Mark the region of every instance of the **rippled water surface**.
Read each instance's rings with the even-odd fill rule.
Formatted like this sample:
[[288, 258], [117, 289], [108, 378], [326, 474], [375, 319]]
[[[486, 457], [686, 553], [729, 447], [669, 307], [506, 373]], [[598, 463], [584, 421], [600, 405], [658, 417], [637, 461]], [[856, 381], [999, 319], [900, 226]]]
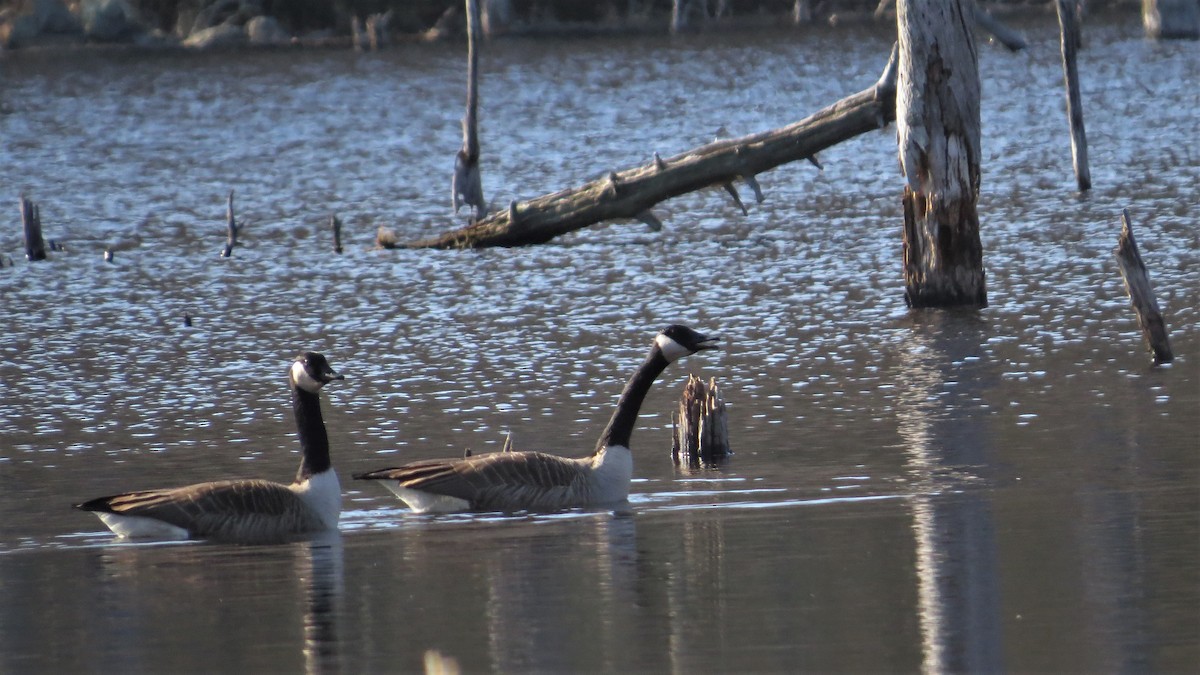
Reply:
[[[892, 128], [823, 152], [821, 172], [803, 162], [759, 176], [768, 198], [744, 217], [719, 189], [660, 204], [663, 232], [628, 223], [604, 224], [531, 249], [458, 252], [372, 250], [378, 225], [412, 240], [454, 227], [448, 189], [463, 100], [461, 45], [406, 45], [375, 55], [314, 51], [239, 54], [13, 53], [0, 58], [0, 186], [13, 203], [0, 234], [0, 595], [0, 671], [417, 670], [432, 649], [473, 671], [1182, 670], [1200, 660], [1200, 311], [1199, 149], [1200, 44], [1144, 42], [1136, 16], [1090, 22], [1080, 64], [1094, 190], [1075, 193], [1053, 17], [1022, 23], [1032, 47], [1016, 55], [982, 44], [984, 174], [980, 208], [990, 304], [983, 312], [909, 312], [902, 299], [898, 165]], [[885, 26], [789, 33], [494, 42], [482, 59], [483, 190], [501, 207], [708, 142], [785, 125], [876, 81], [892, 41]], [[417, 517], [378, 486], [350, 482], [348, 474], [419, 458], [498, 450], [510, 431], [518, 447], [582, 455], [590, 448], [656, 329], [678, 320], [722, 337], [726, 348], [672, 365], [646, 401], [635, 438], [635, 479], [628, 511]], [[319, 349], [347, 379], [327, 387], [322, 403], [346, 497], [340, 536], [276, 547], [119, 543], [70, 503], [114, 492], [246, 475], [288, 480], [298, 461], [284, 372], [295, 352]], [[689, 371], [721, 383], [735, 455], [719, 468], [681, 469], [670, 463], [670, 416]], [[1111, 253], [1128, 207], [1179, 357], [1168, 367], [1151, 367]], [[67, 245], [44, 264], [23, 261], [16, 193], [38, 201], [47, 236]], [[245, 227], [233, 258], [219, 259], [228, 190]], [[327, 222], [334, 212], [344, 221], [345, 254], [332, 254]]]

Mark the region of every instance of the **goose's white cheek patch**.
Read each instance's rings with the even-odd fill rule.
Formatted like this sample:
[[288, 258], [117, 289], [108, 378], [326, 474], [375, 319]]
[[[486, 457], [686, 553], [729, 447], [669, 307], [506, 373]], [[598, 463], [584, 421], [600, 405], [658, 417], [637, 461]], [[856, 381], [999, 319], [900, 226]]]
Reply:
[[684, 356], [691, 354], [693, 352], [666, 335], [660, 334], [655, 339], [657, 345], [665, 357], [670, 363]]
[[323, 384], [311, 376], [307, 371], [304, 364], [299, 361], [295, 361], [291, 368], [291, 377], [298, 387], [308, 392], [315, 393], [319, 391]]

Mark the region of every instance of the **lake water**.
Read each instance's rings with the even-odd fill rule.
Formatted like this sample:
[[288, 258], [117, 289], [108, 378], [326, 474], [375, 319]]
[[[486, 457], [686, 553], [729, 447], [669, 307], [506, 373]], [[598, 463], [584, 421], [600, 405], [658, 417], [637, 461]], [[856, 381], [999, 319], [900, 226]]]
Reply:
[[[823, 172], [801, 162], [759, 176], [768, 197], [744, 217], [719, 189], [685, 196], [657, 207], [662, 233], [629, 222], [592, 227], [537, 248], [464, 252], [372, 250], [376, 227], [386, 224], [408, 241], [452, 229], [450, 179], [463, 105], [465, 60], [461, 44], [404, 45], [378, 54], [317, 51], [182, 55], [111, 52], [11, 53], [0, 58], [0, 189], [12, 203], [0, 237], [0, 672], [419, 671], [431, 649], [471, 671], [1190, 671], [1200, 660], [1200, 120], [1200, 43], [1148, 43], [1133, 14], [1089, 19], [1080, 66], [1094, 190], [1075, 193], [1054, 18], [1046, 14], [1021, 23], [1031, 47], [1018, 55], [982, 43], [984, 154], [980, 210], [990, 306], [981, 312], [907, 311], [902, 298], [900, 190], [893, 128], [867, 135], [822, 153]], [[886, 25], [731, 35], [496, 41], [482, 56], [482, 164], [485, 195], [501, 207], [712, 141], [782, 126], [875, 82], [893, 41]], [[648, 397], [634, 439], [635, 479], [628, 509], [547, 514], [414, 516], [380, 486], [350, 481], [349, 474], [422, 458], [498, 450], [510, 431], [518, 448], [586, 454], [656, 330], [677, 320], [723, 338], [725, 347], [672, 365]], [[242, 476], [290, 480], [298, 461], [285, 374], [292, 355], [311, 348], [346, 375], [321, 397], [346, 500], [340, 534], [278, 547], [120, 542], [70, 503], [115, 492]], [[671, 415], [689, 371], [721, 383], [735, 455], [718, 468], [680, 469], [670, 462]], [[1170, 367], [1152, 367], [1112, 257], [1123, 209], [1128, 207], [1178, 354]], [[24, 262], [16, 200], [23, 191], [40, 204], [46, 236], [67, 245], [44, 264]], [[233, 258], [220, 259], [228, 190], [245, 225]], [[345, 254], [333, 255], [326, 224], [334, 212], [344, 221]]]

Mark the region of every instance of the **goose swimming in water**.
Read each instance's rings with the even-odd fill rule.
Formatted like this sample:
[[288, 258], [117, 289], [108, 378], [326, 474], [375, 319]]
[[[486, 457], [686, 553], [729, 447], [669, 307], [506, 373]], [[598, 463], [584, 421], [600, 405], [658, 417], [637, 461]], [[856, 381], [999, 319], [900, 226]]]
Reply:
[[537, 452], [509, 452], [478, 455], [461, 458], [418, 461], [396, 468], [383, 469], [355, 475], [355, 479], [378, 480], [416, 512], [546, 510], [620, 503], [627, 499], [632, 475], [632, 456], [629, 443], [643, 401], [652, 383], [670, 363], [701, 350], [715, 349], [717, 338], [710, 338], [683, 325], [672, 325], [658, 334], [647, 357], [626, 384], [611, 418], [590, 455], [580, 458], [569, 458]]
[[340, 484], [330, 462], [328, 438], [322, 417], [318, 393], [325, 384], [344, 378], [332, 369], [325, 357], [315, 352], [308, 352], [296, 357], [289, 370], [295, 420], [302, 451], [302, 459], [295, 481], [289, 485], [258, 479], [213, 481], [175, 488], [131, 492], [94, 499], [73, 506], [78, 509], [95, 513], [113, 532], [123, 537], [138, 538], [183, 539], [191, 538], [254, 542], [274, 541], [337, 528], [341, 503]]

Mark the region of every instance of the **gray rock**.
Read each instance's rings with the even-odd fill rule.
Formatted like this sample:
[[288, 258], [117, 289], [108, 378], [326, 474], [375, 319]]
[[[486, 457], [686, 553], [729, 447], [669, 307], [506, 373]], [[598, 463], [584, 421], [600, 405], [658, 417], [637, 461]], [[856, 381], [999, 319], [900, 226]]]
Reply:
[[259, 16], [252, 19], [246, 23], [245, 29], [249, 42], [254, 45], [277, 45], [290, 43], [290, 37], [277, 20], [271, 17]]
[[85, 34], [91, 39], [104, 42], [119, 42], [131, 40], [144, 31], [133, 8], [124, 0], [81, 0], [80, 13]]
[[17, 16], [14, 12], [0, 16], [0, 48], [13, 49], [29, 46], [35, 42], [40, 33], [37, 18], [31, 14]]
[[245, 44], [247, 40], [246, 31], [242, 26], [230, 24], [222, 24], [198, 31], [192, 34], [183, 41], [183, 46], [194, 49], [210, 49], [237, 46]]
[[40, 29], [43, 33], [64, 34], [74, 34], [82, 32], [83, 28], [80, 21], [67, 7], [62, 0], [33, 0], [33, 15], [37, 18]]

